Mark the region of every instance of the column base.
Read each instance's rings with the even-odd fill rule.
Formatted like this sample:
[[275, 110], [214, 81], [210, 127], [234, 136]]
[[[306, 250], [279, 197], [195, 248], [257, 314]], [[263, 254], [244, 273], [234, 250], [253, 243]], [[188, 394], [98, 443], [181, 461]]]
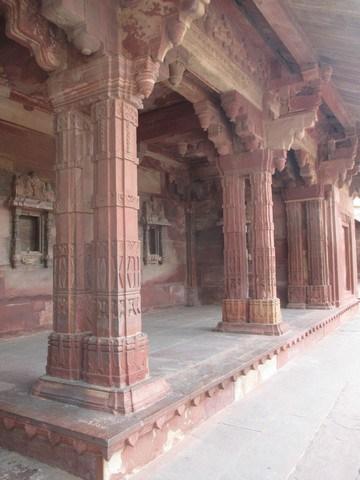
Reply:
[[217, 325], [216, 330], [219, 331], [233, 333], [243, 333], [263, 335], [281, 335], [287, 331], [289, 327], [281, 321], [281, 315], [280, 302], [278, 298], [269, 300], [257, 299], [225, 299], [223, 303], [223, 320]]
[[306, 303], [288, 303], [286, 307], [286, 308], [291, 309], [306, 309], [307, 307]]
[[305, 285], [289, 285], [288, 288], [288, 303], [287, 308], [306, 308], [307, 288]]
[[244, 322], [231, 323], [227, 322], [220, 322], [215, 329], [218, 331], [232, 333], [239, 333], [259, 335], [266, 335], [279, 336], [285, 333], [288, 329], [288, 325], [283, 322], [275, 324], [254, 323]]
[[83, 348], [84, 340], [92, 334], [89, 332], [68, 334], [52, 332], [48, 338], [48, 351], [46, 371], [47, 375], [70, 380], [78, 380], [81, 378], [82, 370]]
[[222, 314], [222, 323], [242, 323], [247, 322], [248, 318], [248, 299], [224, 299], [223, 303]]
[[272, 299], [249, 299], [249, 323], [273, 325], [281, 323], [282, 320], [281, 315], [280, 301], [277, 297]]
[[109, 388], [101, 386], [89, 384], [82, 381], [71, 381], [45, 375], [38, 380], [34, 385], [32, 389], [32, 394], [41, 397], [86, 408], [119, 414], [128, 414], [142, 410], [152, 405], [161, 400], [170, 392], [170, 388], [166, 380], [159, 378], [148, 378], [134, 385], [122, 388]]
[[334, 308], [329, 299], [330, 297], [330, 285], [312, 285], [307, 287], [307, 307], [317, 309], [329, 309]]

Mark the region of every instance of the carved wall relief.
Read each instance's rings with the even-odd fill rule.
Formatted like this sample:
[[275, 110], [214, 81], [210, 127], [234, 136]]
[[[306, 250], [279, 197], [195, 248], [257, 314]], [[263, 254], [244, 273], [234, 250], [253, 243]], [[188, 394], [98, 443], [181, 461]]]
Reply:
[[53, 206], [55, 198], [53, 190], [50, 183], [41, 180], [36, 174], [32, 173], [19, 175], [15, 176], [14, 181], [13, 195], [10, 200], [10, 204], [13, 214], [13, 226], [11, 248], [11, 263], [14, 269], [21, 265], [36, 265], [45, 267], [49, 267], [52, 263], [52, 259], [51, 246], [53, 242], [51, 231], [53, 221], [52, 216]]
[[164, 206], [161, 198], [151, 196], [143, 200], [141, 212], [141, 222], [143, 229], [143, 260], [145, 265], [152, 264], [162, 264], [164, 260], [163, 243], [163, 228], [170, 225], [165, 216]]

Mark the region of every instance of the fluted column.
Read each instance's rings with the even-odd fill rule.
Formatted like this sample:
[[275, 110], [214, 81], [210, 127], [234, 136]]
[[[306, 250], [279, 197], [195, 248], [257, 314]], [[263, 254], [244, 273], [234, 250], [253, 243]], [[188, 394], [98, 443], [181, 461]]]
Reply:
[[91, 264], [92, 212], [90, 201], [92, 190], [90, 119], [71, 106], [56, 115], [56, 203], [55, 208], [56, 242], [54, 246], [54, 274], [53, 291], [54, 313], [54, 331], [49, 338], [47, 374], [67, 379], [80, 379], [82, 367], [82, 343], [85, 336], [91, 333]]
[[[220, 157], [219, 162], [220, 171], [223, 175], [224, 243], [225, 297], [223, 305], [223, 319], [218, 326], [218, 330], [246, 333], [278, 335], [284, 332], [285, 326], [281, 321], [280, 302], [276, 295], [276, 275], [273, 214], [272, 191], [272, 153], [268, 150], [249, 151]], [[249, 283], [246, 232], [245, 186], [248, 177], [250, 181], [251, 193], [251, 249], [253, 264], [253, 288], [249, 299]]]
[[245, 189], [245, 177], [235, 172], [224, 174], [223, 181], [223, 212], [224, 224], [223, 228], [224, 236], [224, 267], [225, 289], [225, 297], [223, 303], [223, 322], [247, 322], [248, 273], [247, 262], [246, 237]]
[[[264, 324], [264, 333], [281, 333], [280, 325], [281, 321], [280, 301], [277, 297], [276, 290], [276, 270], [274, 236], [273, 208], [272, 193], [272, 173], [269, 162], [264, 163], [264, 168], [257, 169], [250, 173], [250, 180], [253, 212], [252, 225], [252, 250], [254, 285], [254, 298], [250, 300], [249, 309], [249, 323]], [[270, 155], [269, 152], [260, 155]]]
[[286, 201], [287, 227], [288, 249], [288, 308], [305, 308], [306, 304], [307, 287], [306, 270], [307, 269], [305, 253], [304, 238], [303, 205], [300, 201]]
[[320, 197], [306, 201], [307, 231], [308, 253], [309, 279], [309, 283], [307, 295], [307, 302], [310, 307], [327, 308], [331, 307], [330, 296], [329, 271], [325, 225], [324, 214], [324, 198]]
[[87, 340], [86, 372], [85, 377], [88, 382], [101, 385], [122, 387], [144, 379], [148, 374], [148, 340], [141, 330], [140, 263], [140, 247], [137, 228], [138, 223], [137, 216], [139, 201], [137, 193], [137, 170], [136, 141], [137, 109], [123, 100], [112, 98], [95, 104], [92, 108], [92, 117], [95, 135], [94, 168], [95, 172], [94, 219], [94, 257], [96, 282], [94, 287], [96, 334]]

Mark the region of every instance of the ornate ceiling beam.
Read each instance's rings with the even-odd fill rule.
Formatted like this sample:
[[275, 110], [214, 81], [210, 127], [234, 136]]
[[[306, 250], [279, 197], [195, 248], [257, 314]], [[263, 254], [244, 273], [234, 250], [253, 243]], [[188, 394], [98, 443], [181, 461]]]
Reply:
[[184, 102], [147, 112], [141, 113], [138, 130], [138, 138], [140, 142], [157, 142], [161, 139], [184, 135], [201, 129], [198, 119], [194, 112], [193, 106], [187, 102]]
[[65, 64], [66, 56], [66, 46], [64, 38], [59, 31], [46, 20], [41, 14], [38, 8], [38, 2], [35, 0], [0, 0], [0, 10], [4, 10], [6, 21], [6, 33], [8, 37], [32, 51], [39, 66], [46, 71], [53, 71], [59, 68]]

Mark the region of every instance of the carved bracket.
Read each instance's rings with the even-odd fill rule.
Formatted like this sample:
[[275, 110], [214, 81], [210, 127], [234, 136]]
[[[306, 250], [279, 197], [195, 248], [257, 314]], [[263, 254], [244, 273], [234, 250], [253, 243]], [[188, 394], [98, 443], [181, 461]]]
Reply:
[[209, 140], [213, 143], [217, 151], [221, 155], [228, 155], [233, 151], [232, 138], [230, 130], [225, 119], [217, 107], [209, 100], [205, 100], [194, 104], [194, 108], [200, 122], [201, 127], [207, 132]]
[[85, 2], [62, 0], [42, 0], [42, 7], [41, 12], [43, 16], [63, 30], [65, 31], [69, 41], [84, 55], [90, 55], [98, 51], [101, 46], [101, 41], [94, 35], [89, 32], [87, 27], [85, 15]]
[[328, 143], [328, 159], [321, 162], [319, 170], [321, 177], [321, 181], [325, 184], [330, 183], [334, 184], [337, 183], [341, 188], [345, 183], [350, 184], [353, 176], [357, 174], [359, 170], [359, 166], [357, 162], [358, 146], [358, 137], [354, 135], [340, 140], [330, 140]]
[[300, 170], [300, 174], [304, 181], [306, 186], [314, 185], [317, 181], [317, 174], [316, 170], [315, 159], [307, 152], [303, 150], [296, 150], [296, 157], [298, 165]]
[[245, 151], [251, 151], [261, 149], [264, 143], [263, 122], [262, 112], [255, 107], [237, 91], [229, 91], [221, 95], [221, 104], [229, 120], [235, 124], [235, 130]]
[[56, 28], [50, 25], [48, 21], [40, 14], [37, 0], [0, 0], [0, 9], [5, 10], [6, 22], [6, 33], [8, 37], [24, 46], [32, 51], [39, 66], [47, 71], [53, 71], [65, 64], [66, 56], [66, 47], [64, 39]]
[[297, 139], [301, 140], [304, 137], [306, 129], [311, 128], [314, 126], [317, 120], [317, 111], [310, 111], [308, 112], [304, 112], [283, 116], [275, 120], [265, 122], [266, 140], [266, 146], [271, 149], [289, 150]]

